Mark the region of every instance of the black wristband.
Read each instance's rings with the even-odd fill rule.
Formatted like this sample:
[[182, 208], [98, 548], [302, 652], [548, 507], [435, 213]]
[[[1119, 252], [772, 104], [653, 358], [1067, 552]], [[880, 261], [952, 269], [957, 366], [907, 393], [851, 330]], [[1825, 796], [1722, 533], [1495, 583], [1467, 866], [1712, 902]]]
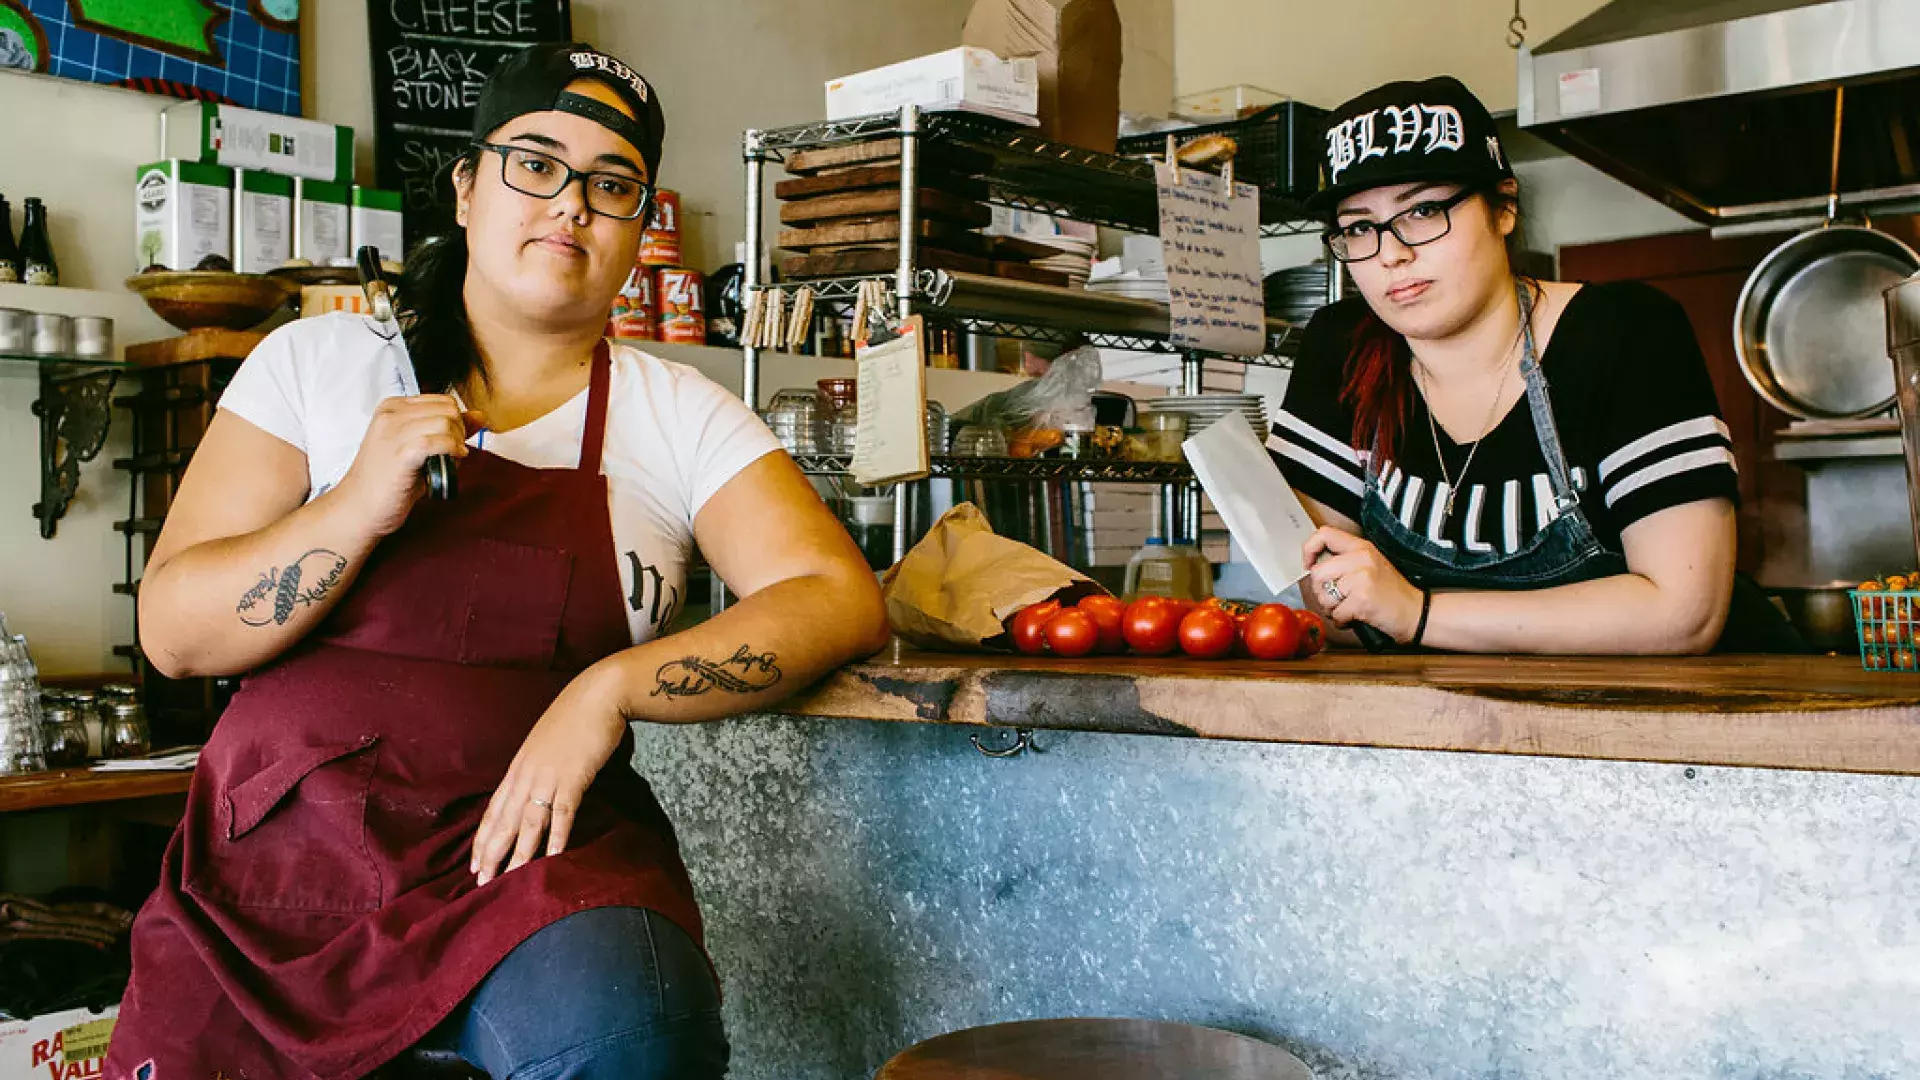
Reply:
[[1420, 647], [1422, 642], [1429, 618], [1433, 596], [1431, 589], [1423, 589], [1423, 599], [1420, 617], [1415, 633], [1406, 646], [1411, 649]]

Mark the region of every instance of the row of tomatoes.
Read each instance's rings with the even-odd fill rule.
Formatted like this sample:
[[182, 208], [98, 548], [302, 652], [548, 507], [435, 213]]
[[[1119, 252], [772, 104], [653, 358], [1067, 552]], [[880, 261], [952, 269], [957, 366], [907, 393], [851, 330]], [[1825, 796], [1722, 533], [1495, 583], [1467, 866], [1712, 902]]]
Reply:
[[1148, 596], [1127, 603], [1107, 595], [1090, 596], [1069, 607], [1050, 599], [1018, 611], [1009, 622], [1009, 633], [1016, 651], [1031, 655], [1049, 653], [1065, 657], [1132, 652], [1149, 656], [1163, 656], [1179, 651], [1197, 659], [1214, 659], [1237, 653], [1263, 660], [1303, 659], [1325, 649], [1326, 625], [1319, 615], [1278, 604], [1258, 604], [1216, 598], [1200, 602]]

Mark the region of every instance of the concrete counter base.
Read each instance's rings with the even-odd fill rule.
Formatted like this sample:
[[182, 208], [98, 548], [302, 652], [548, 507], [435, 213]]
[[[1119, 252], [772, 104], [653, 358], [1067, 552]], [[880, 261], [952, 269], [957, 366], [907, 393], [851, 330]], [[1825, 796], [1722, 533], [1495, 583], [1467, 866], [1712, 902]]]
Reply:
[[676, 823], [725, 985], [737, 1080], [851, 1080], [917, 1040], [964, 1026], [1031, 1017], [1105, 1015], [1172, 1019], [1235, 1030], [1287, 1046], [1325, 1078], [1725, 1078], [1837, 1080], [1920, 1076], [1920, 781], [1907, 777], [1040, 731], [1034, 753], [992, 761], [967, 742], [979, 727], [752, 716], [702, 727], [640, 727], [637, 761]]

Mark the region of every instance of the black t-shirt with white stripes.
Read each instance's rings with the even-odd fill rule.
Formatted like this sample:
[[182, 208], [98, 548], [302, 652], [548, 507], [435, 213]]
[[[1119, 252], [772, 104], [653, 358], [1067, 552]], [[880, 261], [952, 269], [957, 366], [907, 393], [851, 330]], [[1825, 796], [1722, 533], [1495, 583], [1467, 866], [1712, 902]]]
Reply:
[[[1709, 498], [1738, 499], [1735, 460], [1700, 348], [1683, 310], [1670, 297], [1643, 283], [1585, 285], [1567, 304], [1541, 359], [1563, 448], [1585, 513], [1603, 545], [1620, 552], [1622, 529], [1660, 510]], [[1421, 534], [1450, 541], [1462, 552], [1515, 552], [1552, 519], [1551, 487], [1525, 395], [1481, 443], [1448, 523], [1441, 512], [1446, 496], [1424, 399], [1416, 392], [1393, 459], [1380, 463], [1381, 491], [1397, 518]], [[1352, 447], [1353, 410], [1339, 400], [1354, 327], [1365, 310], [1358, 297], [1320, 310], [1308, 327], [1267, 447], [1294, 488], [1356, 521], [1360, 517], [1364, 456]], [[1448, 471], [1457, 475], [1469, 452], [1438, 429]]]

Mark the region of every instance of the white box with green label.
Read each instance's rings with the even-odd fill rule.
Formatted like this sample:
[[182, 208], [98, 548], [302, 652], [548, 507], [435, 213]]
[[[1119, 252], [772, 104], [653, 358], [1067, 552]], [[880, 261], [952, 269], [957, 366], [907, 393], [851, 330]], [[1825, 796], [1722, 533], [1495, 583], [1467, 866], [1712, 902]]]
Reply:
[[353, 265], [349, 214], [350, 188], [346, 185], [296, 178], [295, 183], [295, 209], [294, 258], [308, 260], [313, 266]]
[[378, 248], [382, 261], [402, 262], [404, 258], [403, 199], [399, 192], [357, 186], [352, 189], [350, 214], [351, 224], [351, 248], [357, 254], [360, 248], [371, 245]]
[[265, 273], [281, 266], [293, 256], [293, 209], [295, 179], [255, 170], [238, 170], [235, 179], [233, 262], [236, 271], [244, 273]]
[[208, 102], [175, 105], [162, 112], [164, 145], [169, 156], [238, 168], [254, 169], [348, 185], [354, 175], [354, 136], [350, 127]]
[[190, 270], [210, 254], [232, 259], [233, 170], [193, 161], [169, 159], [138, 167], [136, 171], [136, 271], [155, 264], [176, 270]]

